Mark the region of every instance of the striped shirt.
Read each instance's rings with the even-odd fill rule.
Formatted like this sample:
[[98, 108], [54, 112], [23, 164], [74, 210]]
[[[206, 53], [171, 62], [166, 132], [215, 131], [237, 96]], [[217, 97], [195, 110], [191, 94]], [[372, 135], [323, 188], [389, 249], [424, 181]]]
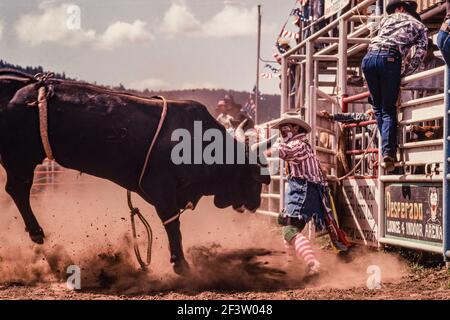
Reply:
[[306, 134], [302, 133], [294, 136], [286, 142], [281, 142], [278, 149], [280, 158], [288, 162], [289, 174], [294, 177], [300, 178], [315, 183], [325, 185], [327, 184], [321, 169], [320, 167], [320, 163], [307, 140]]

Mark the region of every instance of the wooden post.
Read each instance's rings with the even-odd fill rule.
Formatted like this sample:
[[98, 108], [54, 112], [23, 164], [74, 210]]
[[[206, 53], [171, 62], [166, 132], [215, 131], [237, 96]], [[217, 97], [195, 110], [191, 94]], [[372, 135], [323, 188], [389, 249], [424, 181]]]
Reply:
[[306, 110], [306, 114], [307, 114], [310, 107], [311, 102], [310, 91], [310, 86], [313, 85], [313, 66], [314, 62], [313, 59], [314, 47], [314, 43], [310, 41], [307, 41], [306, 46], [306, 54], [305, 87], [305, 108], [309, 108]]
[[348, 48], [347, 39], [347, 22], [343, 19], [339, 21], [339, 32], [338, 55], [338, 77], [337, 81], [338, 85], [338, 94], [342, 99], [342, 96], [346, 94], [347, 88], [347, 46]]

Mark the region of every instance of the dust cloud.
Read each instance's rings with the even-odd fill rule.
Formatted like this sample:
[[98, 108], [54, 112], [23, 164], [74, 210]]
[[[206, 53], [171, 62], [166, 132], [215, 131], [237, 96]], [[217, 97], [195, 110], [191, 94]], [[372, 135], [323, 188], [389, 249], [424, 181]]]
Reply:
[[[186, 256], [191, 266], [191, 276], [183, 278], [175, 275], [170, 264], [167, 238], [163, 227], [153, 208], [137, 196], [133, 196], [134, 205], [139, 207], [152, 226], [153, 238], [152, 262], [149, 271], [140, 270], [133, 252], [129, 214], [124, 190], [107, 181], [84, 175], [80, 176], [74, 173], [63, 179], [60, 184], [35, 190], [32, 199], [32, 207], [46, 235], [46, 243], [41, 246], [33, 244], [25, 231], [21, 216], [8, 196], [2, 190], [0, 197], [2, 216], [0, 223], [0, 285], [37, 285], [45, 283], [63, 285], [68, 276], [66, 266], [75, 265], [80, 266], [82, 290], [100, 290], [113, 293], [130, 294], [179, 290], [216, 290], [231, 291], [254, 290], [274, 290], [284, 288], [346, 288], [365, 285], [368, 277], [367, 268], [372, 265], [380, 267], [382, 281], [395, 281], [404, 275], [406, 265], [394, 255], [360, 249], [353, 250], [351, 262], [345, 263], [329, 250], [315, 248], [324, 270], [320, 276], [312, 280], [305, 277], [303, 263], [286, 254], [278, 226], [269, 218], [248, 213], [241, 214], [229, 209], [222, 210], [215, 208], [210, 197], [202, 199], [195, 211], [186, 211], [181, 218], [183, 241]], [[146, 248], [144, 228], [138, 223], [139, 243], [143, 256]]]

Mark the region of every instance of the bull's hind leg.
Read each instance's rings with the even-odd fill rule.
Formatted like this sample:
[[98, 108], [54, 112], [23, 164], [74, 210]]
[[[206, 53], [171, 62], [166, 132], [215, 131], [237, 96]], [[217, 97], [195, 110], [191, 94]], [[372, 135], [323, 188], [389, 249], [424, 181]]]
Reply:
[[43, 244], [45, 235], [36, 218], [31, 208], [30, 201], [30, 193], [33, 181], [33, 169], [18, 173], [7, 172], [7, 176], [6, 191], [12, 198], [20, 212], [26, 226], [26, 230], [29, 234], [32, 241], [39, 244]]

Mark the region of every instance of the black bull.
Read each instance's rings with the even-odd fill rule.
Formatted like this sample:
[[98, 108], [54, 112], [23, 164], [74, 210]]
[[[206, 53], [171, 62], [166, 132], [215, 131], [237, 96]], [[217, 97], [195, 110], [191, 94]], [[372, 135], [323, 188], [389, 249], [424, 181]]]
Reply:
[[[203, 195], [213, 195], [215, 205], [221, 208], [231, 206], [236, 209], [242, 207], [254, 211], [260, 204], [262, 183], [269, 184], [270, 178], [261, 174], [259, 166], [254, 164], [215, 164], [211, 165], [175, 164], [171, 161], [171, 150], [177, 142], [171, 140], [172, 131], [181, 128], [194, 132], [194, 121], [201, 121], [204, 130], [212, 128], [219, 130], [228, 139], [232, 139], [210, 114], [204, 106], [194, 101], [169, 101], [166, 119], [151, 154], [146, 172], [140, 190], [138, 182], [150, 142], [156, 131], [162, 110], [162, 102], [155, 99], [151, 100], [113, 92], [95, 86], [65, 81], [49, 80], [44, 84], [27, 77], [1, 79], [0, 75], [0, 149], [1, 161], [7, 173], [6, 190], [13, 199], [23, 218], [27, 231], [34, 242], [40, 244], [44, 243], [44, 233], [35, 216], [30, 205], [30, 195], [35, 167], [46, 158], [40, 135], [38, 107], [29, 106], [37, 100], [38, 88], [43, 85], [53, 94], [48, 98], [48, 131], [50, 143], [56, 161], [63, 166], [109, 180], [139, 195], [154, 206], [161, 220], [165, 221], [176, 215], [190, 203], [195, 205]], [[179, 218], [165, 226], [169, 242], [171, 257], [175, 272], [182, 273], [189, 269], [183, 253]], [[236, 142], [235, 147], [242, 148], [243, 144]]]

